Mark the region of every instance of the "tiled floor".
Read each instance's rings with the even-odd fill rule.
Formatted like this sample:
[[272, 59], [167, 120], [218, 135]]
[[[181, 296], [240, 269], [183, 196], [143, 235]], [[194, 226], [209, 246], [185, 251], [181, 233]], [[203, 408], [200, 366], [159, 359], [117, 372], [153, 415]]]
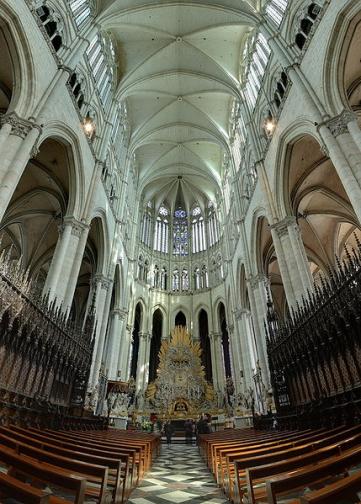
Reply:
[[166, 504], [173, 503], [198, 504], [202, 503], [213, 504], [223, 504], [228, 502], [220, 492], [211, 474], [201, 458], [197, 447], [186, 445], [172, 445], [169, 448], [163, 444], [161, 454], [154, 462], [152, 469], [146, 476], [141, 485], [133, 491], [130, 497], [129, 504]]

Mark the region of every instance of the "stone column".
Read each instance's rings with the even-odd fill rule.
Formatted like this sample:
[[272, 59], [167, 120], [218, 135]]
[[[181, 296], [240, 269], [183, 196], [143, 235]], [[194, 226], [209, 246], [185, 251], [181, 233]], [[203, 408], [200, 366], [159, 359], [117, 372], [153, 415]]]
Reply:
[[30, 158], [36, 155], [37, 152], [36, 143], [41, 133], [41, 127], [32, 120], [25, 120], [18, 117], [16, 113], [12, 112], [1, 117], [0, 144], [0, 153], [1, 157], [0, 172], [0, 222], [3, 218], [6, 210], [23, 172]]
[[217, 366], [216, 358], [215, 341], [214, 334], [213, 332], [209, 332], [210, 345], [211, 353], [212, 374], [214, 389], [219, 389], [218, 369]]
[[77, 248], [73, 257], [72, 267], [66, 287], [64, 293], [63, 303], [64, 309], [69, 313], [72, 303], [77, 283], [82, 262], [87, 241], [90, 228], [90, 226], [82, 223], [80, 235]]
[[62, 304], [67, 289], [72, 279], [73, 268], [80, 237], [84, 230], [87, 237], [87, 226], [73, 218], [69, 217], [64, 219], [63, 223], [59, 228], [59, 237], [47, 277], [43, 291], [44, 294], [49, 294], [50, 301], [56, 299], [58, 304]]
[[[251, 302], [252, 315], [257, 319], [257, 324], [258, 330], [255, 331], [256, 352], [264, 379], [269, 383], [269, 375], [266, 342], [266, 337], [264, 325], [267, 313], [267, 293], [266, 288], [268, 284], [268, 280], [266, 276], [262, 274], [260, 274], [250, 277], [249, 281], [254, 300], [254, 307]], [[248, 334], [252, 327], [247, 327], [251, 322], [245, 314], [244, 321]], [[248, 337], [248, 345], [250, 340], [250, 334]]]
[[136, 389], [137, 393], [144, 390], [143, 388], [144, 384], [144, 376], [147, 370], [146, 367], [146, 358], [149, 334], [145, 332], [139, 332], [139, 345], [138, 358], [136, 378]]
[[[105, 334], [106, 324], [107, 321], [105, 311], [108, 291], [111, 284], [110, 280], [100, 274], [95, 276], [93, 281], [92, 290], [96, 292], [95, 308], [96, 312], [96, 324], [95, 341], [92, 360], [92, 365], [90, 375], [90, 383], [94, 386], [97, 382], [101, 364]], [[103, 328], [105, 323], [105, 329]]]
[[295, 216], [289, 216], [279, 222], [272, 225], [271, 230], [274, 242], [276, 252], [287, 300], [289, 307], [295, 306], [297, 302], [302, 299], [302, 295], [306, 296], [308, 291], [312, 291], [313, 285], [310, 269], [308, 263], [306, 254]]
[[235, 327], [232, 323], [228, 327], [229, 342], [231, 362], [232, 375], [232, 379], [234, 384], [235, 390], [238, 393], [240, 390], [240, 372], [243, 368], [242, 355], [241, 349], [239, 343], [239, 339], [237, 331], [235, 331]]
[[225, 386], [225, 378], [224, 363], [223, 350], [221, 340], [221, 333], [212, 332], [210, 334], [212, 353], [213, 358], [212, 361], [212, 366], [216, 373], [216, 384], [218, 389], [223, 393]]
[[319, 131], [324, 143], [324, 148], [325, 152], [330, 158], [350, 200], [358, 220], [361, 222], [361, 162], [359, 149], [355, 143], [354, 138], [357, 138], [355, 120], [353, 115], [350, 115], [349, 111], [344, 111], [346, 112], [319, 125]]
[[150, 350], [152, 334], [150, 333], [146, 333], [146, 341], [145, 356], [144, 363], [143, 384], [143, 390], [145, 391], [147, 387], [148, 383], [149, 373]]
[[120, 350], [118, 362], [118, 369], [120, 369], [122, 374], [121, 375], [122, 379], [129, 380], [130, 376], [130, 369], [132, 357], [132, 334], [133, 328], [127, 324], [126, 329], [124, 333], [125, 338]]
[[[254, 370], [256, 369], [257, 363], [256, 345], [255, 336], [252, 313], [249, 310], [245, 309], [241, 311], [241, 322], [244, 329], [244, 339], [245, 347], [247, 350], [247, 354], [245, 360], [246, 371], [245, 374], [245, 382], [246, 388], [253, 387], [254, 383]], [[267, 375], [265, 373], [265, 380]]]
[[114, 359], [113, 366], [113, 371], [119, 379], [126, 381], [129, 375], [129, 355], [131, 359], [131, 334], [129, 326], [124, 326], [125, 319], [127, 315], [127, 312], [123, 310], [119, 310], [120, 313], [119, 318], [120, 318], [119, 331], [116, 336], [117, 340], [117, 346], [114, 346], [113, 354], [111, 358]]
[[119, 371], [124, 374], [123, 369], [118, 366], [120, 350], [123, 337], [123, 326], [126, 314], [124, 311], [118, 308], [116, 308], [111, 311], [110, 316], [109, 342], [108, 351], [108, 356], [109, 379], [116, 380], [120, 378]]
[[244, 393], [246, 389], [250, 386], [251, 382], [252, 373], [251, 356], [251, 351], [248, 339], [249, 334], [248, 333], [249, 327], [248, 329], [246, 318], [248, 315], [251, 316], [249, 310], [242, 309], [238, 309], [234, 311], [235, 324], [237, 328], [238, 333], [240, 354], [239, 353], [240, 369], [242, 371], [243, 377], [239, 371], [238, 380], [239, 378], [241, 392]]

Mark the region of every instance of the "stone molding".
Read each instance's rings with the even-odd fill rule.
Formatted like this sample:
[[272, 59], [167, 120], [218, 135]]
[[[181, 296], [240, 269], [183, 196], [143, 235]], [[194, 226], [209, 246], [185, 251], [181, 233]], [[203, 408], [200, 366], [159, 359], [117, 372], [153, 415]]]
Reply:
[[292, 225], [297, 225], [297, 221], [295, 216], [287, 216], [282, 220], [278, 222], [271, 225], [270, 228], [275, 230], [279, 238], [280, 238], [287, 235], [288, 233], [288, 227]]
[[266, 275], [262, 273], [258, 273], [258, 274], [250, 276], [248, 279], [248, 281], [252, 289], [254, 289], [258, 288], [259, 284], [262, 283], [266, 284], [267, 286], [269, 283], [269, 279]]
[[89, 230], [90, 226], [78, 220], [73, 217], [65, 217], [61, 226], [63, 231], [65, 227], [66, 226], [70, 225], [72, 227], [71, 232], [71, 234], [80, 238], [81, 234], [86, 230]]
[[111, 312], [111, 316], [118, 316], [120, 320], [124, 320], [127, 314], [128, 313], [120, 308], [113, 308]]
[[145, 341], [150, 341], [151, 337], [151, 334], [148, 332], [139, 332], [139, 338], [144, 340]]
[[245, 308], [238, 308], [233, 311], [233, 312], [235, 319], [239, 321], [240, 320], [246, 315], [247, 316], [251, 315], [251, 311], [249, 309]]
[[[2, 115], [0, 118], [0, 125], [8, 124], [11, 126], [11, 130], [10, 135], [18, 136], [23, 139], [25, 139], [29, 132], [34, 128], [38, 129], [40, 135], [42, 131], [42, 128], [32, 120], [27, 120], [19, 117], [15, 112], [10, 112], [12, 113]], [[37, 154], [37, 147], [33, 146], [31, 158], [35, 152], [35, 150]]]
[[348, 133], [348, 123], [355, 121], [357, 117], [355, 113], [349, 110], [343, 110], [339, 115], [332, 118], [326, 122], [326, 125], [332, 134], [336, 138], [343, 134]]
[[101, 288], [107, 291], [108, 291], [110, 286], [112, 285], [113, 281], [112, 279], [108, 278], [101, 274], [97, 274], [93, 277], [92, 282], [92, 284], [96, 289], [99, 284]]

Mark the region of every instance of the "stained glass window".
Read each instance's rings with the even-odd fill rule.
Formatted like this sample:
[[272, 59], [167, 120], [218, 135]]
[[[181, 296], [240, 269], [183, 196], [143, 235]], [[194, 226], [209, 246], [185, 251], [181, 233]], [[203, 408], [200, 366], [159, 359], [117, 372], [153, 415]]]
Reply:
[[69, 2], [70, 6], [77, 28], [79, 28], [90, 18], [91, 12], [90, 6], [88, 0], [70, 0]]
[[192, 214], [192, 218], [191, 222], [192, 226], [192, 252], [197, 253], [206, 250], [206, 243], [205, 228], [204, 217], [203, 219], [201, 208], [198, 206], [193, 209]]
[[184, 256], [188, 255], [188, 223], [187, 214], [185, 210], [181, 208], [177, 208], [174, 213], [173, 232], [173, 254], [179, 256]]
[[277, 27], [280, 25], [284, 16], [285, 11], [287, 7], [288, 0], [270, 0], [266, 8], [266, 12], [269, 17], [270, 17]]
[[164, 253], [168, 253], [169, 229], [169, 222], [168, 217], [169, 211], [164, 205], [159, 208], [158, 216], [156, 220], [155, 226], [154, 245], [154, 250]]

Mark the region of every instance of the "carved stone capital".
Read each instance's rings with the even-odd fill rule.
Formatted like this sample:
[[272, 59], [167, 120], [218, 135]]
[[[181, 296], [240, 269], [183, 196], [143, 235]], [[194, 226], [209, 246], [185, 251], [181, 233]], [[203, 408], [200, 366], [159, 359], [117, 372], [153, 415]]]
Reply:
[[234, 316], [237, 321], [241, 320], [244, 316], [249, 316], [251, 312], [250, 311], [249, 309], [243, 308], [238, 308], [233, 311]]
[[71, 234], [75, 236], [80, 237], [83, 231], [89, 229], [88, 225], [78, 220], [73, 217], [65, 217], [63, 223], [64, 226], [71, 226]]
[[258, 288], [258, 286], [262, 283], [268, 285], [269, 281], [268, 277], [265, 274], [261, 273], [256, 274], [258, 275], [253, 275], [248, 278], [248, 282], [252, 289]]
[[275, 230], [277, 234], [280, 238], [287, 235], [288, 233], [288, 228], [289, 226], [297, 224], [296, 218], [293, 216], [288, 216], [283, 219], [283, 220], [271, 225], [270, 228]]
[[210, 332], [209, 335], [210, 340], [216, 341], [220, 339], [221, 338], [221, 334], [216, 332]]
[[110, 279], [101, 274], [97, 274], [93, 277], [92, 281], [92, 285], [95, 289], [96, 288], [99, 286], [103, 289], [107, 291], [108, 291], [110, 286], [112, 285], [113, 281]]
[[336, 138], [343, 134], [348, 133], [348, 122], [352, 122], [357, 120], [357, 117], [355, 113], [349, 110], [344, 110], [341, 114], [331, 119], [326, 122], [326, 126], [328, 127], [332, 134]]
[[10, 135], [18, 136], [24, 140], [28, 134], [33, 128], [37, 128], [41, 134], [41, 127], [32, 121], [21, 118], [14, 112], [10, 112], [12, 113], [2, 115], [0, 119], [0, 125], [8, 124], [11, 126], [11, 130]]
[[140, 340], [149, 341], [150, 341], [151, 337], [151, 334], [147, 332], [139, 332], [139, 336]]
[[111, 315], [119, 317], [120, 320], [124, 321], [128, 312], [120, 308], [115, 308], [111, 311]]

